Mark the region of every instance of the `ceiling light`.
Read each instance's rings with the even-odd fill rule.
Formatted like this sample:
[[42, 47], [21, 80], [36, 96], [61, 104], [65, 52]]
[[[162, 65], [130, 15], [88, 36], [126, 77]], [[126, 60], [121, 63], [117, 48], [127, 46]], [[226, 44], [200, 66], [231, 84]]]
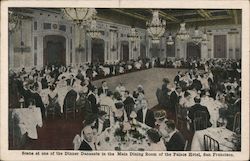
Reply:
[[146, 23], [147, 29], [148, 34], [149, 34], [152, 39], [152, 43], [158, 43], [160, 42], [160, 38], [164, 35], [166, 26], [166, 22], [165, 20], [161, 20], [159, 17], [159, 11], [157, 10], [153, 10], [152, 12], [153, 16], [151, 21], [149, 21]]

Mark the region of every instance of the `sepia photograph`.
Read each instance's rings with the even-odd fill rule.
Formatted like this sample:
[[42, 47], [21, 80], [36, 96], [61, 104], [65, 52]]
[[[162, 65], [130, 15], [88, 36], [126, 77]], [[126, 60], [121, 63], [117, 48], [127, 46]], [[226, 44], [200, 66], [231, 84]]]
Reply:
[[[246, 54], [242, 48], [243, 40], [243, 9], [239, 7], [205, 7], [200, 8], [194, 7], [143, 7], [139, 6], [127, 7], [89, 7], [85, 6], [42, 7], [38, 5], [30, 6], [8, 6], [5, 13], [8, 22], [5, 41], [7, 45], [5, 56], [8, 61], [5, 69], [7, 78], [5, 84], [7, 91], [2, 91], [8, 96], [1, 99], [7, 102], [6, 113], [7, 151], [16, 152], [21, 151], [19, 155], [31, 155], [35, 158], [35, 152], [44, 151], [55, 151], [58, 156], [61, 150], [63, 155], [71, 156], [78, 155], [90, 155], [100, 151], [121, 156], [158, 156], [162, 154], [156, 152], [175, 152], [163, 154], [173, 157], [178, 156], [193, 156], [202, 159], [202, 152], [215, 152], [206, 155], [217, 157], [233, 157], [235, 153], [241, 153], [244, 142], [242, 142], [244, 120], [248, 120], [249, 114], [242, 111], [242, 76], [244, 61], [249, 67], [249, 60], [242, 60]], [[250, 97], [247, 92], [243, 97]], [[249, 102], [245, 108], [249, 108]]]

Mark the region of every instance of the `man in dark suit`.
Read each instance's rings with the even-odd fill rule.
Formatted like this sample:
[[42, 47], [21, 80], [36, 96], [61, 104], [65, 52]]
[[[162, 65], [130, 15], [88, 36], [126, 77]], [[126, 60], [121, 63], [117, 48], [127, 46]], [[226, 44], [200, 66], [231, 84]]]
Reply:
[[27, 101], [31, 98], [32, 94], [32, 93], [29, 88], [29, 83], [25, 81], [24, 83], [23, 81], [23, 85], [20, 89], [20, 94], [23, 96], [24, 100], [24, 107], [27, 108], [29, 104], [29, 101]]
[[43, 89], [44, 89], [48, 88], [48, 84], [45, 73], [41, 80], [42, 88]]
[[191, 86], [191, 87], [196, 89], [197, 91], [201, 90], [202, 86], [201, 82], [200, 81], [199, 79], [198, 81], [198, 75], [196, 75], [194, 80], [193, 81], [192, 85]]
[[92, 110], [93, 113], [97, 113], [98, 111], [99, 103], [97, 97], [98, 97], [97, 94], [98, 92], [96, 87], [94, 86], [89, 89], [88, 100], [90, 101]]
[[102, 81], [102, 85], [98, 90], [98, 95], [102, 95], [101, 94], [107, 95], [108, 89], [109, 91], [108, 86], [106, 81]]
[[35, 102], [36, 107], [40, 108], [41, 110], [42, 118], [46, 117], [45, 116], [45, 110], [46, 110], [41, 97], [38, 93], [38, 92], [35, 86], [32, 86], [30, 90], [31, 93], [30, 98], [32, 98]]
[[76, 80], [74, 77], [74, 75], [70, 75], [70, 78], [66, 80], [67, 84], [68, 85], [72, 87], [73, 87], [74, 84]]
[[99, 111], [98, 116], [98, 118], [96, 119], [94, 127], [91, 127], [97, 129], [97, 134], [101, 134], [106, 128], [110, 127], [110, 121], [111, 120], [107, 119], [107, 113], [104, 111]]
[[83, 136], [83, 140], [78, 150], [84, 150], [89, 151], [96, 150], [95, 144], [93, 142], [93, 132], [91, 126], [87, 126], [83, 128], [82, 132]]
[[175, 84], [179, 84], [179, 82], [181, 77], [181, 73], [182, 72], [178, 71], [178, 74], [175, 76], [174, 81]]
[[133, 109], [134, 111], [134, 108], [135, 102], [133, 98], [129, 95], [130, 93], [127, 89], [124, 94], [125, 100], [123, 101], [125, 110], [128, 116], [129, 119], [129, 116], [132, 111]]
[[164, 122], [165, 123], [161, 125], [160, 132], [163, 137], [163, 138], [165, 141], [165, 145], [167, 150], [170, 151], [184, 151], [185, 144], [185, 140], [182, 134], [176, 129], [175, 122], [172, 120], [168, 120]]
[[[194, 114], [195, 116], [195, 113], [200, 112], [205, 112], [205, 116], [203, 117], [206, 117], [207, 121], [207, 126], [210, 127], [211, 127], [212, 124], [211, 123], [209, 120], [210, 120], [210, 115], [208, 110], [206, 106], [203, 106], [199, 103], [201, 102], [201, 98], [198, 96], [197, 95], [194, 99], [195, 105], [191, 106], [191, 108], [189, 110], [188, 116], [191, 120], [191, 125], [193, 125], [193, 123], [195, 118]], [[198, 129], [201, 130], [203, 129]], [[190, 126], [192, 127], [194, 126]]]
[[93, 79], [93, 68], [91, 64], [88, 69], [86, 71], [86, 77], [88, 77], [91, 82]]
[[82, 81], [84, 80], [84, 77], [80, 69], [78, 71], [78, 75], [77, 73], [76, 78]]
[[175, 108], [176, 106], [179, 102], [181, 96], [180, 96], [182, 89], [180, 86], [177, 86], [175, 90], [176, 91], [173, 91], [170, 95], [170, 109], [168, 109], [172, 112], [175, 112]]
[[140, 122], [145, 124], [151, 127], [154, 127], [155, 125], [155, 120], [153, 111], [149, 110], [148, 108], [148, 104], [146, 99], [143, 99], [141, 102], [142, 109], [140, 109], [137, 113], [137, 117], [136, 119]]

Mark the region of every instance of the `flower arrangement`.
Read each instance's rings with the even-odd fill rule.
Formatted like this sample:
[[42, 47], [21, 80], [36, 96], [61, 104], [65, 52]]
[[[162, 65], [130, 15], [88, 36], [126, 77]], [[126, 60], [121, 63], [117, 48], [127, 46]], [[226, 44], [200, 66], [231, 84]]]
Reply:
[[134, 138], [138, 140], [141, 140], [145, 138], [145, 136], [140, 133], [137, 129], [133, 130], [131, 130], [133, 129], [129, 130], [129, 134]]
[[121, 139], [121, 141], [125, 141], [125, 137], [127, 132], [123, 130], [124, 127], [122, 123], [115, 131], [114, 136], [117, 137]]

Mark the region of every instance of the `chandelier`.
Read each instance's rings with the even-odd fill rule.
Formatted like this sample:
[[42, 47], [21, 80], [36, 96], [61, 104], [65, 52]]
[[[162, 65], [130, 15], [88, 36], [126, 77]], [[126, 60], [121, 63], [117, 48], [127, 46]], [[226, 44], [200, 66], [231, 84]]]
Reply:
[[167, 42], [166, 41], [167, 45], [173, 45], [174, 43], [171, 33], [168, 37]]
[[148, 34], [150, 35], [152, 39], [152, 43], [159, 43], [160, 41], [160, 39], [164, 34], [166, 26], [166, 22], [165, 20], [161, 20], [159, 17], [159, 11], [157, 10], [153, 10], [152, 12], [153, 16], [151, 21], [149, 21], [146, 23], [147, 29]]
[[208, 45], [207, 44], [209, 40], [208, 39], [206, 27], [207, 27], [207, 19], [205, 19], [205, 24], [204, 31], [202, 35], [202, 39], [201, 43], [204, 45]]
[[200, 42], [201, 44], [202, 38], [202, 37], [199, 32], [198, 27], [196, 27], [194, 33], [194, 37], [193, 35], [192, 40], [197, 46]]
[[189, 35], [185, 27], [185, 22], [181, 23], [180, 24], [180, 29], [176, 35], [176, 38], [182, 41], [187, 40], [189, 37]]
[[89, 29], [87, 29], [87, 34], [93, 39], [97, 38], [95, 39], [97, 39], [101, 37], [101, 33], [99, 29], [97, 29], [97, 23], [95, 17], [90, 23]]
[[62, 9], [64, 15], [66, 19], [73, 21], [73, 22], [79, 26], [85, 25], [89, 25], [89, 23], [92, 19], [97, 13], [95, 9], [96, 8], [66, 8]]
[[130, 32], [127, 37], [128, 37], [128, 39], [132, 42], [136, 41], [139, 37], [138, 33], [134, 27], [132, 27], [130, 31]]

